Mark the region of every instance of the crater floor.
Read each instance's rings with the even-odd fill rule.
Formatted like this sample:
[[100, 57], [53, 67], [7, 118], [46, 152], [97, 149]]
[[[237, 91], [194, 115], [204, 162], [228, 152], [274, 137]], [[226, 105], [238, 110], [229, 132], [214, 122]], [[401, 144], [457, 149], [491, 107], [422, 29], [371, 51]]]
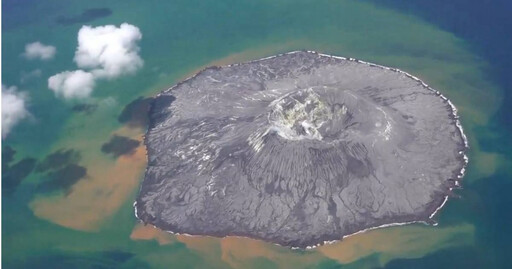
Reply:
[[148, 155], [148, 167], [135, 205], [137, 218], [169, 232], [197, 235], [225, 236], [235, 235], [261, 239], [282, 245], [302, 248], [333, 240], [365, 229], [386, 225], [419, 221], [428, 222], [445, 201], [462, 176], [467, 160], [465, 156], [466, 141], [458, 122], [455, 109], [446, 98], [416, 78], [398, 70], [359, 61], [304, 51], [300, 51], [235, 65], [207, 68], [191, 78], [159, 94], [153, 101], [150, 111], [150, 125], [145, 139]]

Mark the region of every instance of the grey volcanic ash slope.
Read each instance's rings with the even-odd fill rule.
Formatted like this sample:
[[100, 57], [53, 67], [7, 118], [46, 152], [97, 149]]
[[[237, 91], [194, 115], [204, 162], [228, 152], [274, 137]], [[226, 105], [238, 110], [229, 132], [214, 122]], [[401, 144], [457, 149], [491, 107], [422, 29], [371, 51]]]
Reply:
[[465, 140], [451, 105], [443, 96], [403, 72], [370, 64], [308, 52], [294, 52], [252, 62], [223, 67], [211, 67], [155, 97], [150, 114], [151, 123], [145, 139], [149, 162], [141, 189], [135, 205], [138, 218], [164, 230], [180, 233], [217, 236], [238, 235], [261, 239], [287, 246], [304, 247], [331, 240], [365, 229], [387, 224], [427, 220], [441, 206], [461, 175], [465, 162]]

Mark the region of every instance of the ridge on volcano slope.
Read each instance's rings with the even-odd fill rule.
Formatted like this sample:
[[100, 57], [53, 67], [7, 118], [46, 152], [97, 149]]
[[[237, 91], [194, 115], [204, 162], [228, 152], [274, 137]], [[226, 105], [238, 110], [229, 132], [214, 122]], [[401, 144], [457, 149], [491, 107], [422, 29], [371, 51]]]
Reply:
[[302, 248], [319, 244], [374, 227], [413, 222], [434, 222], [430, 219], [446, 201], [448, 196], [463, 175], [467, 160], [464, 154], [467, 144], [454, 107], [448, 99], [416, 78], [402, 71], [356, 60], [330, 56], [308, 51], [297, 51], [250, 62], [221, 67], [210, 67], [158, 95], [153, 101], [150, 111], [150, 125], [145, 140], [148, 156], [148, 166], [135, 206], [137, 218], [169, 232], [197, 235], [224, 236], [234, 235], [260, 239], [282, 245]]

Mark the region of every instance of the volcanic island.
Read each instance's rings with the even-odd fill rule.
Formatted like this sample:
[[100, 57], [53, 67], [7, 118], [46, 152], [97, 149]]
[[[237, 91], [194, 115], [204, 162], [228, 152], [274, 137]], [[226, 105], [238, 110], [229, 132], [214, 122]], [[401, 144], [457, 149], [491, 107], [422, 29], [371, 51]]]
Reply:
[[221, 237], [228, 236], [242, 236], [266, 241], [289, 247], [306, 248], [341, 239], [345, 236], [372, 228], [418, 222], [435, 224], [433, 217], [459, 184], [468, 161], [466, 155], [467, 143], [454, 106], [447, 98], [412, 75], [399, 70], [353, 59], [332, 56], [309, 51], [296, 51], [249, 62], [220, 67], [211, 67], [161, 93], [153, 99], [149, 112], [150, 122], [145, 138], [148, 158], [148, 164], [140, 191], [134, 205], [137, 218], [143, 222], [172, 233]]

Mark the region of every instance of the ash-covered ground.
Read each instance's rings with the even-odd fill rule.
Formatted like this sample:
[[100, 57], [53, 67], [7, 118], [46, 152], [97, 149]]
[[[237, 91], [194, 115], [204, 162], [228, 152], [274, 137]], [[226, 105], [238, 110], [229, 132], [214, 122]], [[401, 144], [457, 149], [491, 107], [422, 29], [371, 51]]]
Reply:
[[429, 222], [431, 217], [458, 183], [466, 163], [464, 152], [466, 142], [454, 110], [448, 100], [413, 77], [403, 72], [362, 62], [302, 51], [225, 67], [212, 67], [158, 95], [151, 105], [149, 129], [145, 139], [148, 155], [148, 168], [135, 206], [138, 219], [167, 231], [197, 235], [223, 236], [234, 235], [251, 237], [293, 247], [304, 247], [339, 239], [346, 235], [381, 225], [421, 221]]

